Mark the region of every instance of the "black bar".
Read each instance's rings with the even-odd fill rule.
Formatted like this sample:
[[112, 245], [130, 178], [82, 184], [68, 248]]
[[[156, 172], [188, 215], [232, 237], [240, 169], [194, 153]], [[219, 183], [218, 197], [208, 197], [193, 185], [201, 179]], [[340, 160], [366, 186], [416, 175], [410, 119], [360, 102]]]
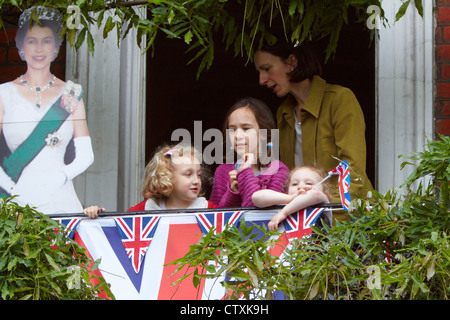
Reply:
[[[253, 211], [268, 210], [281, 209], [284, 205], [277, 205], [279, 206], [274, 206], [262, 208], [254, 207], [246, 207], [224, 208], [220, 208], [178, 209], [165, 209], [157, 210], [141, 211], [137, 211], [99, 212], [97, 217], [123, 216], [126, 215], [152, 215], [156, 214], [161, 215], [170, 214], [191, 213], [208, 212], [241, 211]], [[52, 214], [45, 214], [51, 218], [88, 217], [82, 213], [54, 213]], [[313, 206], [315, 208], [322, 208], [337, 209], [342, 208], [342, 203], [329, 203], [327, 204], [321, 204]]]

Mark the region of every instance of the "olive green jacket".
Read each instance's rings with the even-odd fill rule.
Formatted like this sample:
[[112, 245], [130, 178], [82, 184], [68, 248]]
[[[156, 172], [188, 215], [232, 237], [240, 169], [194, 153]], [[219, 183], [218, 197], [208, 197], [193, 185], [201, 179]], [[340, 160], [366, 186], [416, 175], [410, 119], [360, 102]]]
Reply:
[[[321, 77], [313, 76], [309, 95], [302, 108], [300, 114], [304, 163], [318, 166], [327, 172], [336, 167], [339, 163], [333, 156], [341, 160], [346, 160], [350, 166], [363, 180], [368, 190], [373, 189], [366, 175], [366, 151], [364, 115], [358, 102], [352, 91], [341, 86], [328, 84]], [[295, 125], [294, 108], [296, 102], [293, 97], [288, 97], [280, 106], [277, 111], [277, 120], [279, 132], [281, 161], [291, 169], [294, 167]], [[352, 200], [357, 195], [365, 198], [367, 190], [352, 171], [350, 171], [351, 182], [350, 187], [350, 193]], [[333, 176], [330, 180], [333, 187], [331, 202], [339, 203], [340, 199], [337, 186], [337, 176]]]

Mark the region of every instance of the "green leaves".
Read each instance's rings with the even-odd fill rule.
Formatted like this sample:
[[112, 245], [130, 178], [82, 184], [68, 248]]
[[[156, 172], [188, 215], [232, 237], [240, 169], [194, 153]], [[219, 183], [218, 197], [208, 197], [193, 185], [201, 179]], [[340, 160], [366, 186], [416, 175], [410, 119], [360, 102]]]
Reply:
[[[247, 224], [242, 219], [239, 230], [235, 228], [229, 229], [220, 234], [209, 233], [202, 238], [198, 244], [192, 246], [188, 254], [174, 262], [180, 269], [186, 266], [194, 269], [194, 283], [198, 285], [202, 278], [216, 278], [225, 274], [229, 277], [220, 284], [230, 292], [229, 299], [272, 299], [274, 290], [282, 291], [286, 299], [363, 299], [396, 300], [421, 299], [438, 300], [448, 299], [450, 285], [450, 223], [448, 202], [435, 200], [448, 197], [448, 189], [435, 187], [446, 185], [448, 179], [450, 143], [449, 136], [436, 141], [429, 141], [424, 152], [414, 154], [413, 159], [419, 163], [407, 183], [413, 183], [426, 174], [431, 176], [429, 183], [405, 194], [400, 193], [400, 188], [393, 188], [384, 195], [374, 191], [372, 201], [354, 199], [349, 221], [337, 221], [332, 228], [319, 224], [314, 227], [311, 237], [293, 241], [280, 258], [272, 256], [268, 249], [274, 246], [277, 233], [267, 232], [266, 228]], [[206, 267], [209, 261], [217, 262], [218, 268]], [[205, 274], [201, 269], [207, 269], [210, 274]], [[442, 194], [446, 189], [447, 195]]]
[[[113, 298], [109, 289], [103, 278], [91, 275], [88, 268], [92, 263], [91, 259], [86, 256], [84, 248], [79, 247], [75, 242], [66, 237], [62, 227], [55, 221], [27, 206], [22, 207], [13, 202], [13, 198], [0, 198], [0, 299], [25, 299], [96, 299], [101, 287]], [[95, 279], [101, 282], [97, 285], [91, 285], [91, 279]], [[97, 264], [93, 263], [92, 268], [96, 268]]]
[[[200, 60], [198, 74], [210, 67], [214, 58], [214, 44], [212, 34], [222, 33], [222, 44], [226, 49], [232, 48], [235, 55], [246, 55], [250, 61], [255, 51], [265, 43], [273, 44], [278, 37], [301, 43], [307, 40], [329, 38], [329, 43], [325, 53], [327, 59], [333, 55], [336, 49], [342, 27], [348, 23], [348, 11], [355, 10], [358, 21], [364, 21], [368, 18], [366, 10], [369, 5], [381, 6], [381, 0], [348, 0], [344, 1], [326, 0], [268, 0], [264, 1], [246, 0], [231, 1], [227, 0], [215, 1], [202, 0], [170, 1], [149, 1], [143, 5], [140, 1], [123, 2], [72, 0], [73, 1], [57, 0], [45, 4], [59, 9], [64, 15], [64, 22], [74, 21], [75, 14], [81, 23], [74, 28], [68, 28], [67, 23], [63, 24], [62, 34], [67, 36], [68, 43], [78, 49], [86, 40], [90, 52], [94, 54], [95, 49], [92, 33], [93, 27], [102, 28], [103, 39], [116, 29], [118, 44], [126, 36], [131, 28], [138, 30], [137, 44], [141, 46], [145, 35], [146, 37], [145, 50], [154, 48], [156, 36], [162, 32], [167, 37], [184, 41], [188, 48], [195, 47], [194, 57], [191, 61]], [[23, 11], [30, 3], [20, 0], [0, 1], [1, 7], [17, 7]], [[412, 0], [408, 0], [403, 2], [396, 16], [396, 20], [401, 19]], [[422, 17], [423, 13], [422, 0], [414, 0], [415, 7]], [[285, 34], [274, 36], [275, 29], [281, 29]], [[142, 13], [145, 9], [150, 13], [145, 19]], [[77, 6], [77, 11], [68, 10], [70, 6]], [[0, 17], [0, 28], [4, 25]], [[382, 15], [381, 20], [387, 20]]]
[[[301, 43], [308, 40], [329, 39], [326, 51], [326, 59], [332, 57], [336, 51], [342, 27], [348, 23], [349, 11], [355, 12], [357, 21], [364, 22], [369, 18], [367, 9], [371, 4], [381, 8], [381, 0], [347, 0], [343, 1], [327, 0], [239, 0], [235, 1], [225, 0], [216, 1], [206, 0], [177, 0], [173, 1], [151, 0], [144, 4], [139, 1], [114, 1], [56, 0], [46, 4], [59, 9], [64, 15], [64, 22], [73, 21], [75, 14], [81, 23], [74, 29], [69, 28], [67, 23], [63, 24], [62, 33], [67, 35], [68, 43], [78, 49], [86, 40], [90, 52], [94, 54], [95, 49], [92, 34], [93, 28], [103, 28], [102, 33], [104, 39], [116, 30], [118, 45], [132, 27], [137, 30], [137, 44], [145, 50], [154, 49], [156, 36], [160, 34], [172, 39], [178, 39], [186, 43], [186, 54], [193, 54], [189, 62], [199, 61], [197, 77], [205, 70], [209, 69], [213, 62], [215, 41], [213, 35], [222, 35], [222, 46], [233, 51], [234, 55], [247, 56], [248, 62], [252, 60], [254, 52], [264, 44], [273, 44], [277, 41], [284, 40]], [[23, 10], [29, 3], [21, 0], [0, 2], [2, 6], [14, 6]], [[396, 15], [396, 21], [403, 17], [412, 0], [404, 1]], [[415, 7], [422, 17], [423, 13], [422, 0], [414, 0]], [[74, 5], [78, 6], [76, 13], [67, 9]], [[382, 10], [380, 20], [387, 21]], [[372, 38], [375, 31], [370, 29]], [[0, 18], [0, 28], [4, 24]], [[141, 13], [148, 12], [146, 17]]]
[[[227, 280], [221, 283], [234, 298], [242, 296], [247, 299], [264, 296], [266, 289], [275, 287], [274, 283], [280, 281], [278, 266], [276, 262], [276, 257], [272, 256], [266, 248], [274, 243], [269, 238], [275, 234], [255, 225], [246, 225], [245, 220], [241, 219], [240, 228], [231, 227], [219, 234], [214, 234], [214, 229], [204, 236], [197, 244], [193, 245], [185, 256], [171, 263], [179, 266], [175, 272], [175, 274], [187, 266], [190, 271], [182, 276], [177, 282], [183, 281], [191, 275], [193, 276], [193, 283], [197, 286], [202, 278], [216, 278], [223, 274], [228, 274]], [[256, 239], [257, 234], [253, 231], [259, 230], [264, 232], [264, 237]]]
[[[400, 155], [399, 157], [402, 157], [411, 160], [415, 162], [420, 161], [406, 180], [403, 185], [410, 189], [414, 183], [418, 181], [419, 179], [427, 176], [432, 178], [434, 182], [433, 186], [439, 189], [440, 191], [437, 195], [439, 196], [438, 200], [450, 206], [449, 197], [450, 165], [450, 137], [446, 136], [440, 135], [438, 140], [432, 141], [428, 140], [426, 150], [418, 153], [413, 153], [409, 156]], [[407, 165], [415, 165], [407, 160], [401, 164], [401, 170]]]
[[[407, 0], [405, 1], [403, 0], [403, 2], [398, 11], [395, 17], [396, 21], [400, 20], [405, 14], [408, 7], [412, 4], [411, 0]], [[420, 16], [423, 17], [423, 7], [422, 0], [414, 0], [414, 4]]]

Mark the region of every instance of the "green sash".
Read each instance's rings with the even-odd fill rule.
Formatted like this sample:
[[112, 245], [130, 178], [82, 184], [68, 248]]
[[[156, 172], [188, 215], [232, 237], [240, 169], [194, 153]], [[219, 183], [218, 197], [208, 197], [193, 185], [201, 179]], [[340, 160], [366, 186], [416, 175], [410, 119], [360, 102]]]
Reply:
[[27, 139], [10, 155], [2, 159], [1, 164], [4, 170], [11, 178], [15, 182], [17, 182], [23, 170], [47, 144], [45, 140], [49, 134], [57, 131], [70, 114], [70, 113], [60, 106], [61, 96], [51, 107], [38, 124]]

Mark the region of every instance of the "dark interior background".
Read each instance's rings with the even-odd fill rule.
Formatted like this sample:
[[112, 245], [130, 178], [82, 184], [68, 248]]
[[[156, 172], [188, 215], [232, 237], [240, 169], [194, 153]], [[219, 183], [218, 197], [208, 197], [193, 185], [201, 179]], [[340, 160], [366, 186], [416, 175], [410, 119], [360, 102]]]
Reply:
[[[258, 85], [258, 75], [253, 63], [247, 63], [246, 57], [233, 57], [233, 51], [225, 52], [220, 43], [220, 38], [216, 40], [215, 57], [211, 69], [203, 72], [197, 81], [196, 77], [198, 62], [186, 65], [191, 56], [185, 54], [186, 44], [180, 40], [166, 39], [162, 37], [157, 39], [154, 55], [148, 54], [146, 128], [146, 160], [149, 161], [157, 147], [164, 143], [170, 143], [171, 134], [175, 129], [184, 128], [190, 131], [193, 140], [194, 121], [202, 121], [203, 132], [210, 128], [222, 128], [225, 114], [228, 108], [239, 99], [245, 96], [252, 96], [266, 102], [275, 116], [278, 105], [283, 101], [266, 88]], [[323, 77], [327, 82], [348, 87], [354, 92], [360, 103], [364, 113], [366, 122], [367, 162], [367, 174], [375, 186], [375, 56], [374, 45], [370, 40], [370, 35], [365, 23], [352, 23], [343, 27], [336, 54], [325, 63], [324, 52], [328, 39], [315, 42], [316, 52], [323, 62]], [[205, 141], [203, 149], [211, 142]]]

